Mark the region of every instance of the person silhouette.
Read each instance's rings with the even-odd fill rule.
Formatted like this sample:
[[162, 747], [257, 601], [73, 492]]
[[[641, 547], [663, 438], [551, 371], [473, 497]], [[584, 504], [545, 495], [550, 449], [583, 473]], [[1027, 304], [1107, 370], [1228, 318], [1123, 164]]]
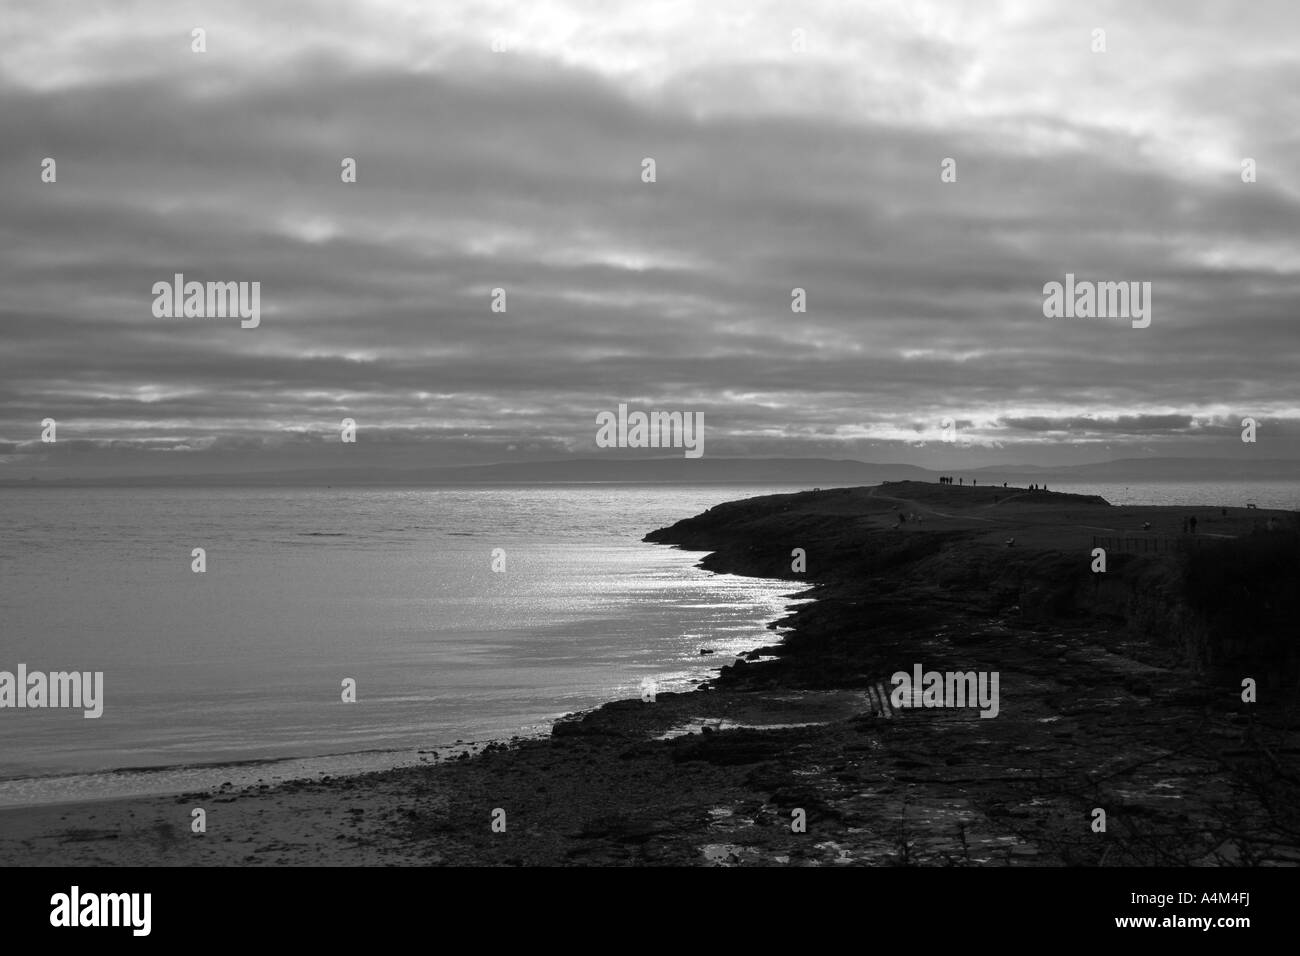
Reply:
[[1189, 522], [1190, 530], [1192, 534], [1196, 534], [1197, 520], [1196, 516], [1194, 515], [1190, 517]]

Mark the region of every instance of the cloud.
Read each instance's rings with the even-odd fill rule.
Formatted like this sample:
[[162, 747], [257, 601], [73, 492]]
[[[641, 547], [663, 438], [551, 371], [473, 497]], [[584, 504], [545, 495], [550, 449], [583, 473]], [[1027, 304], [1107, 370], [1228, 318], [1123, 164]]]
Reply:
[[[1294, 114], [1299, 64], [1289, 50], [1298, 14], [1278, 3], [1244, 18], [1207, 4], [1200, 20], [1180, 5], [883, 4], [870, 16], [845, 5], [681, 5], [358, 4], [324, 15], [306, 4], [127, 4], [111, 18], [58, 2], [14, 4], [0, 67], [0, 108], [11, 132], [0, 146], [0, 329], [0, 435], [10, 447], [3, 468], [122, 467], [136, 451], [151, 469], [172, 453], [230, 468], [281, 465], [348, 415], [408, 461], [481, 461], [590, 452], [595, 413], [621, 402], [705, 412], [711, 454], [821, 454], [921, 460], [912, 445], [948, 417], [972, 423], [967, 433], [1020, 459], [1069, 457], [1101, 440], [1220, 455], [1232, 432], [1202, 424], [1252, 414], [1287, 431], [1300, 415], [1294, 392], [1294, 305], [1300, 285], [1296, 131], [1278, 118]], [[1041, 286], [1070, 272], [1084, 279], [1151, 281], [1155, 314], [1148, 330], [1097, 320], [1044, 320]], [[256, 331], [216, 319], [154, 319], [150, 287], [178, 272], [198, 281], [260, 281], [264, 316]], [[85, 441], [74, 467], [35, 441], [43, 417], [60, 420], [60, 441]], [[190, 29], [208, 29], [208, 53], [190, 52]], [[58, 183], [39, 181], [44, 156], [58, 160]], [[1242, 157], [1258, 160], [1258, 183], [1240, 181]], [[342, 158], [357, 159], [358, 183], [340, 182]], [[790, 312], [792, 288], [806, 289], [808, 313]], [[1107, 53], [1090, 51], [1094, 27], [1107, 29]], [[944, 157], [957, 160], [957, 182], [939, 181]], [[657, 183], [640, 181], [645, 156], [657, 160]], [[506, 289], [507, 312], [489, 310], [492, 289]], [[792, 30], [806, 30], [807, 50], [792, 50]]]

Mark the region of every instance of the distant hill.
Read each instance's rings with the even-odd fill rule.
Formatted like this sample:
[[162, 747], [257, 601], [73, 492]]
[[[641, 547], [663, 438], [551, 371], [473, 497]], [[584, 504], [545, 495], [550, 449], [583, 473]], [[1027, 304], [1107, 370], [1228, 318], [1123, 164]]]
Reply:
[[495, 481], [524, 482], [657, 482], [680, 483], [705, 482], [745, 483], [878, 483], [882, 481], [907, 479], [929, 480], [934, 473], [918, 466], [828, 459], [767, 459], [711, 458], [689, 459], [674, 457], [636, 460], [585, 459], [518, 464], [500, 464], [435, 470], [425, 480], [486, 482]]
[[918, 466], [828, 459], [792, 459], [686, 458], [680, 456], [668, 458], [630, 459], [585, 459], [412, 469], [355, 468], [324, 471], [318, 469], [203, 476], [119, 477], [110, 479], [37, 481], [0, 480], [0, 485], [117, 486], [174, 485], [189, 486], [326, 484], [333, 485], [418, 485], [593, 483], [631, 483], [824, 484], [875, 484], [888, 480], [933, 480], [936, 474]]
[[1200, 458], [1132, 458], [1063, 467], [1050, 467], [1027, 465], [994, 466], [971, 469], [975, 474], [1011, 481], [1023, 478], [1033, 481], [1045, 479], [1049, 485], [1053, 476], [1060, 480], [1107, 482], [1122, 481], [1300, 480], [1300, 460], [1254, 458], [1248, 451], [1237, 458], [1220, 459]]
[[1070, 466], [1010, 465], [934, 470], [912, 465], [817, 458], [772, 458], [754, 459], [707, 457], [692, 460], [679, 456], [655, 458], [587, 458], [550, 461], [422, 468], [378, 468], [308, 469], [209, 475], [143, 476], [49, 479], [0, 478], [0, 487], [171, 486], [434, 485], [604, 483], [865, 485], [904, 480], [935, 482], [941, 473], [1000, 484], [1072, 482], [1261, 480], [1300, 481], [1300, 460], [1251, 459], [1248, 453], [1233, 459], [1139, 458]]

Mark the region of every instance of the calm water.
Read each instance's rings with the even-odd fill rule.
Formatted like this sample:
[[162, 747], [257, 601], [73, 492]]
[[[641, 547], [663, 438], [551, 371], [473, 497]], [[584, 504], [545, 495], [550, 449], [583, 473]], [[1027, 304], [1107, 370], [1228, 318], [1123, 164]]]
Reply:
[[[637, 694], [643, 677], [654, 678], [661, 690], [683, 690], [737, 653], [774, 640], [766, 626], [790, 603], [791, 584], [709, 574], [694, 567], [701, 555], [640, 542], [646, 532], [725, 501], [797, 488], [619, 486], [527, 488], [403, 489], [122, 489], [0, 490], [0, 669], [104, 671], [104, 716], [88, 721], [79, 710], [0, 710], [0, 805], [162, 792], [391, 766], [424, 760], [417, 750], [546, 730], [555, 716]], [[1053, 489], [1101, 495], [1116, 504], [1241, 504], [1290, 508], [1300, 505], [1295, 485], [1053, 485]], [[207, 551], [207, 572], [191, 573], [191, 548]], [[342, 679], [356, 680], [358, 703], [340, 701]], [[505, 573], [492, 573], [492, 550], [505, 550]]]
[[1247, 503], [1254, 503], [1260, 508], [1300, 510], [1300, 486], [1292, 482], [1241, 482], [1089, 483], [1049, 482], [1051, 491], [1098, 495], [1115, 505], [1174, 505], [1181, 506], [1200, 505], [1242, 507]]
[[[640, 693], [641, 679], [651, 677], [661, 690], [681, 690], [736, 654], [775, 639], [765, 625], [783, 614], [791, 584], [709, 574], [693, 567], [702, 555], [640, 542], [644, 533], [727, 500], [791, 488], [572, 486], [526, 489], [77, 489], [0, 491], [0, 669], [104, 671], [106, 704], [100, 719], [84, 719], [80, 710], [0, 710], [0, 805], [185, 788], [386, 766], [419, 760], [416, 749], [546, 730], [557, 715]], [[193, 764], [325, 756], [331, 759], [215, 770]], [[191, 548], [206, 548], [207, 572], [191, 572]], [[341, 702], [342, 679], [356, 680], [357, 703]], [[504, 549], [505, 572], [491, 571], [496, 548]], [[143, 773], [98, 773], [149, 767], [169, 769]]]

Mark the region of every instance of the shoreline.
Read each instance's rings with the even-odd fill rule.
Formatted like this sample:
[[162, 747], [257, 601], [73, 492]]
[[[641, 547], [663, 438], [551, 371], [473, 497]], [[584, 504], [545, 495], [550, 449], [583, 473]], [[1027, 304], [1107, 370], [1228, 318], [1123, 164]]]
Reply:
[[[1115, 555], [1104, 579], [1086, 571], [1092, 536], [1153, 522], [1155, 533], [1176, 535], [1179, 518], [1194, 509], [1211, 535], [1249, 534], [1251, 520], [1284, 512], [1116, 506], [1078, 496], [995, 488], [951, 488], [911, 482], [732, 501], [647, 535], [645, 540], [704, 552], [703, 569], [790, 581], [793, 601], [812, 597], [767, 626], [785, 639], [747, 653], [693, 691], [611, 702], [557, 720], [549, 737], [485, 746], [478, 754], [421, 766], [236, 791], [0, 810], [0, 861], [12, 865], [384, 865], [1208, 865], [1300, 862], [1300, 846], [1268, 813], [1300, 761], [1295, 746], [1274, 748], [1282, 773], [1253, 794], [1243, 786], [1256, 755], [1246, 731], [1290, 741], [1293, 727], [1261, 670], [1261, 704], [1242, 705], [1221, 670], [1196, 673], [1176, 635], [1182, 619], [1171, 556]], [[1000, 716], [986, 721], [967, 708], [883, 712], [872, 690], [913, 665], [1001, 672]], [[1092, 832], [1089, 813], [1108, 806], [1109, 832]], [[793, 547], [807, 549], [808, 573], [789, 572]], [[190, 812], [203, 806], [208, 832], [191, 833]], [[900, 501], [923, 521], [897, 523]], [[495, 810], [504, 810], [506, 832], [491, 829]], [[801, 810], [807, 831], [791, 828]]]
[[[19, 791], [26, 782], [37, 785], [58, 781], [78, 782], [105, 779], [158, 776], [246, 777], [256, 772], [263, 772], [272, 777], [272, 786], [307, 781], [326, 776], [338, 778], [418, 765], [429, 760], [452, 759], [463, 751], [472, 753], [481, 747], [516, 739], [525, 739], [548, 736], [549, 730], [532, 734], [519, 734], [504, 738], [484, 738], [416, 749], [382, 749], [301, 756], [258, 758], [198, 763], [117, 768], [79, 773], [57, 773], [0, 778], [0, 812], [47, 806], [82, 805], [105, 801], [175, 797], [180, 794], [195, 792], [195, 785], [167, 784], [165, 789], [153, 789], [124, 793], [108, 793], [102, 796], [58, 796], [38, 802], [5, 802], [5, 789], [9, 784]], [[282, 776], [275, 771], [296, 764], [321, 764], [321, 768], [296, 770], [289, 776]], [[264, 777], [251, 782], [234, 785], [240, 788], [266, 782]], [[362, 767], [368, 757], [373, 758], [374, 767]], [[359, 765], [350, 770], [347, 764]]]
[[[20, 790], [28, 783], [40, 786], [43, 782], [62, 781], [74, 782], [150, 776], [247, 777], [260, 770], [265, 772], [271, 786], [312, 782], [323, 776], [338, 779], [421, 766], [457, 759], [463, 751], [471, 757], [485, 748], [507, 746], [519, 741], [548, 739], [556, 723], [572, 720], [610, 703], [633, 698], [611, 696], [596, 699], [587, 708], [555, 714], [527, 727], [518, 727], [495, 735], [408, 747], [384, 748], [316, 754], [249, 758], [208, 762], [119, 767], [81, 772], [56, 772], [0, 777], [0, 813], [49, 806], [90, 805], [100, 802], [169, 798], [203, 789], [217, 789], [224, 783], [178, 782], [159, 789], [144, 789], [134, 792], [109, 792], [102, 796], [69, 795], [35, 800], [6, 801], [6, 789]], [[688, 684], [698, 686], [716, 677], [719, 666], [701, 656], [689, 675], [673, 682], [677, 685]], [[260, 778], [235, 784], [236, 789], [252, 789], [268, 780]], [[302, 764], [288, 776], [281, 776], [275, 771]], [[786, 602], [798, 599], [792, 594], [781, 599]], [[785, 614], [792, 605], [783, 602]], [[677, 693], [694, 692], [692, 687]]]

